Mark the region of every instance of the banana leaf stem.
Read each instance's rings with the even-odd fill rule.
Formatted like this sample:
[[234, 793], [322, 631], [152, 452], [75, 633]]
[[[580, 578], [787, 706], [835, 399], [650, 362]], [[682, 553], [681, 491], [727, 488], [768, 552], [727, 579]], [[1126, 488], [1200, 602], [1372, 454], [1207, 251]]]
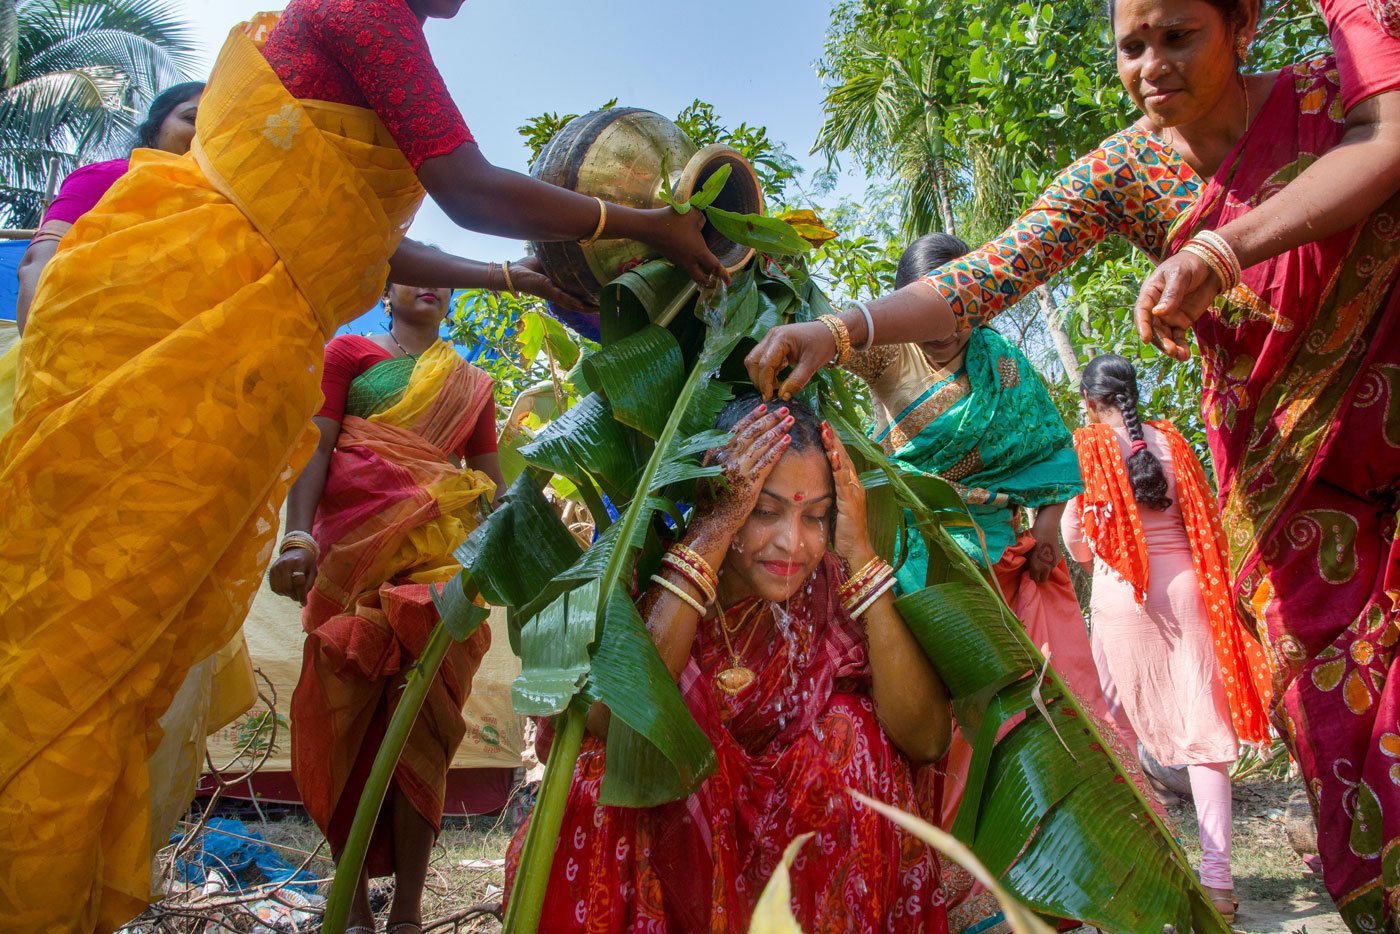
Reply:
[[346, 844], [339, 856], [321, 928], [325, 934], [343, 934], [373, 832], [394, 771], [428, 691], [453, 640], [441, 619], [432, 631], [425, 647], [407, 678], [400, 698], [391, 718], [356, 810]]
[[573, 774], [583, 740], [587, 709], [585, 703], [575, 700], [562, 715], [550, 752], [538, 799], [530, 820], [503, 925], [505, 934], [535, 934], [538, 928]]

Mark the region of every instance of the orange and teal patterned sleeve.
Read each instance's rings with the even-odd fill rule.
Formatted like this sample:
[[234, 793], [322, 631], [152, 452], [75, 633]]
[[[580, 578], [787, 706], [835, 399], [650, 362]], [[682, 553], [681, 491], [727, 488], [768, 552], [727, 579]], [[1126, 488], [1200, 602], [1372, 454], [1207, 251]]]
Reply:
[[923, 278], [947, 300], [961, 328], [986, 322], [1086, 254], [1094, 245], [1112, 235], [1122, 236], [1157, 260], [1163, 257], [1171, 223], [1195, 202], [1201, 181], [1173, 150], [1157, 138], [1136, 128], [1119, 132], [1064, 170], [1017, 221], [998, 237]]

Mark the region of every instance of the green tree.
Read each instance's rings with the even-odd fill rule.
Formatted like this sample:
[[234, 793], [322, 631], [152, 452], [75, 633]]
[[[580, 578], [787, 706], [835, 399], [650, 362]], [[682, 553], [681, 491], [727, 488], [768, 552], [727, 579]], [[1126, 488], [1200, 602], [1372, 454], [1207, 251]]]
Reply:
[[36, 223], [50, 173], [64, 174], [86, 161], [121, 155], [134, 142], [133, 131], [154, 95], [166, 85], [185, 80], [195, 61], [191, 32], [169, 0], [0, 0], [0, 181], [0, 226], [29, 226]]
[[[873, 174], [892, 179], [904, 191], [899, 229], [906, 239], [936, 228], [954, 232], [975, 244], [997, 233], [1027, 206], [1061, 168], [1137, 117], [1116, 76], [1108, 21], [1102, 0], [1065, 0], [1037, 5], [1021, 0], [846, 0], [834, 9], [820, 72], [828, 85], [825, 122], [815, 148], [834, 160], [848, 154]], [[1199, 364], [1173, 365], [1138, 340], [1131, 319], [1132, 302], [1149, 261], [1121, 243], [1108, 243], [998, 319], [997, 327], [1019, 341], [1050, 380], [1067, 418], [1075, 420], [1077, 364], [1096, 352], [1117, 351], [1137, 360], [1153, 412], [1178, 419], [1189, 435], [1201, 440]], [[1263, 71], [1326, 51], [1326, 31], [1310, 0], [1266, 3], [1251, 65]]]

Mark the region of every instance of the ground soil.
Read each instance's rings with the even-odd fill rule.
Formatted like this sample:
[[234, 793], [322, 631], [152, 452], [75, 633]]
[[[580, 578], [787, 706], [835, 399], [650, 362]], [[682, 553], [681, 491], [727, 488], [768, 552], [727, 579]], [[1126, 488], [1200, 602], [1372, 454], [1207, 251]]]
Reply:
[[[1296, 783], [1260, 777], [1235, 785], [1234, 855], [1233, 866], [1240, 906], [1235, 929], [1248, 934], [1345, 934], [1346, 930], [1320, 883], [1288, 843], [1284, 820], [1289, 797], [1297, 788]], [[472, 909], [499, 902], [503, 883], [503, 859], [511, 834], [503, 819], [448, 820], [433, 859], [425, 902], [426, 931], [498, 932], [501, 928], [493, 916], [462, 917]], [[295, 865], [310, 859], [309, 867], [327, 877], [331, 870], [318, 830], [294, 811], [279, 815], [267, 814], [267, 821], [250, 812], [239, 813], [249, 828], [257, 831]], [[191, 918], [166, 917], [158, 923], [132, 927], [130, 931], [253, 931], [253, 923], [224, 910], [212, 924], [203, 925]], [[1169, 810], [1193, 864], [1200, 858], [1194, 810], [1188, 801]], [[387, 912], [388, 886], [378, 886], [377, 899], [383, 903]]]

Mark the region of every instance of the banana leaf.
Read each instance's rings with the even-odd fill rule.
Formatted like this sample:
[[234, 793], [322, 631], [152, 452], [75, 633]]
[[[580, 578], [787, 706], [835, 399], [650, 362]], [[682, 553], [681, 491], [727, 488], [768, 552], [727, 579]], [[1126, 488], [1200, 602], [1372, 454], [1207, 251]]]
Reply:
[[[647, 263], [614, 280], [602, 293], [604, 348], [579, 366], [593, 390], [520, 450], [530, 467], [512, 488], [505, 504], [458, 550], [467, 575], [506, 605], [519, 632], [523, 689], [515, 694], [525, 710], [557, 713], [556, 738], [507, 911], [506, 931], [534, 931], [587, 712], [597, 702], [611, 710], [603, 794], [607, 803], [641, 807], [678, 799], [693, 790], [713, 765], [713, 749], [690, 717], [632, 602], [633, 594], [657, 564], [662, 525], [678, 535], [696, 479], [714, 472], [700, 465], [700, 453], [720, 440], [709, 429], [732, 389], [720, 375], [741, 373], [742, 344], [776, 318], [807, 319], [830, 308], [798, 259], [782, 269], [761, 255], [724, 290], [700, 295], [666, 263]], [[954, 830], [1017, 898], [1046, 915], [1083, 918], [1110, 932], [1228, 930], [1210, 906], [1184, 857], [1058, 678], [1045, 664], [987, 577], [949, 539], [942, 525], [970, 521], [966, 509], [946, 482], [898, 469], [864, 434], [843, 379], [824, 372], [804, 394], [835, 427], [859, 461], [871, 488], [877, 548], [892, 554], [901, 536], [922, 535], [929, 549], [931, 587], [901, 599], [901, 613], [954, 695], [960, 726], [974, 747], [973, 768], [963, 814]], [[604, 490], [621, 513], [610, 527], [601, 522], [594, 546], [581, 552], [538, 491], [549, 473], [565, 475], [596, 502]]]

